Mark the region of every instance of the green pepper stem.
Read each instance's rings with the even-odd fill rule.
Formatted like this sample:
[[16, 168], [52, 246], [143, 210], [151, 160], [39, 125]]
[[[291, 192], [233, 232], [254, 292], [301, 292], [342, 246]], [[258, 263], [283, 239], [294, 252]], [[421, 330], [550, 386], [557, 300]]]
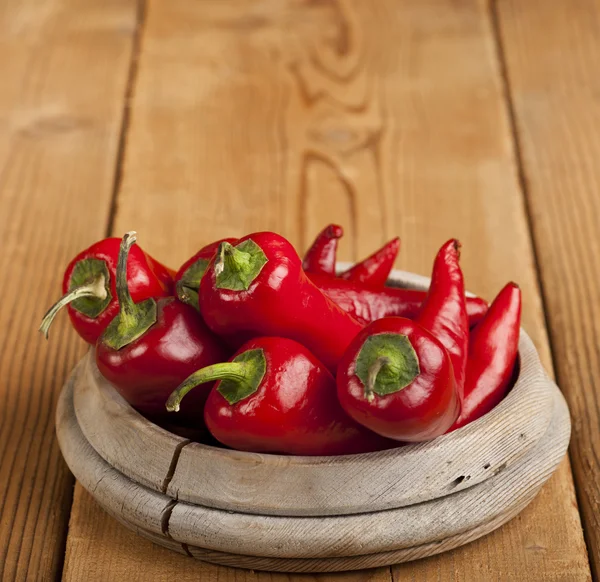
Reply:
[[226, 257], [225, 259], [226, 253], [230, 253], [228, 248], [233, 246], [229, 243], [224, 241], [218, 246], [217, 254], [214, 265], [214, 271], [216, 276], [219, 276], [224, 271], [225, 267]]
[[378, 374], [384, 366], [389, 365], [392, 363], [390, 358], [386, 356], [379, 356], [368, 369], [368, 376], [367, 385], [365, 391], [368, 401], [372, 402], [374, 398], [374, 390]]
[[263, 250], [252, 239], [246, 239], [235, 247], [225, 241], [220, 244], [214, 264], [214, 271], [217, 288], [238, 291], [247, 290], [257, 277], [268, 260]]
[[45, 338], [48, 339], [49, 329], [58, 313], [63, 307], [76, 300], [83, 297], [92, 297], [102, 301], [107, 298], [106, 281], [104, 274], [99, 274], [98, 276], [79, 286], [75, 287], [58, 300], [45, 314], [38, 330], [43, 333]]
[[193, 373], [172, 392], [167, 401], [166, 407], [169, 412], [175, 412], [179, 411], [181, 402], [185, 395], [198, 385], [219, 380], [231, 380], [238, 383], [248, 384], [247, 369], [249, 365], [247, 362], [226, 362], [211, 365], [201, 369]]
[[255, 394], [261, 385], [266, 372], [266, 360], [264, 350], [260, 348], [246, 350], [239, 354], [229, 362], [215, 364], [201, 369], [189, 376], [180, 386], [175, 389], [168, 399], [166, 405], [167, 410], [171, 412], [179, 410], [182, 398], [192, 389], [201, 384], [218, 380], [220, 383], [216, 390], [231, 406]]
[[219, 245], [217, 256], [215, 263], [215, 274], [218, 276], [226, 270], [232, 274], [241, 274], [250, 269], [250, 261], [251, 257], [250, 253], [238, 249], [229, 243], [225, 241]]
[[116, 280], [116, 287], [119, 306], [119, 312], [110, 323], [101, 337], [102, 341], [113, 349], [118, 350], [128, 345], [143, 335], [157, 320], [157, 303], [152, 297], [139, 303], [134, 303], [128, 288], [127, 267], [129, 252], [137, 240], [135, 231], [130, 231], [123, 236], [120, 247], [117, 265]]
[[129, 291], [127, 277], [127, 265], [129, 253], [131, 248], [136, 242], [137, 236], [135, 231], [129, 231], [123, 237], [120, 246], [116, 274], [116, 288], [120, 312], [120, 322], [121, 326], [128, 328], [132, 327], [137, 322], [137, 310]]
[[364, 387], [364, 395], [370, 403], [376, 394], [383, 397], [389, 394], [393, 394], [408, 386], [420, 374], [420, 370], [418, 357], [408, 337], [399, 333], [382, 333], [369, 336], [363, 344], [357, 356], [355, 373], [361, 381]]

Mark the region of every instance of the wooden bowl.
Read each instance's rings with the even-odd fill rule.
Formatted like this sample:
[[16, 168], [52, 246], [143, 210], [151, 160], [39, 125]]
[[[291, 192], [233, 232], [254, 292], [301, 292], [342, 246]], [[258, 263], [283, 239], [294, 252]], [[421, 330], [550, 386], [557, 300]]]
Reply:
[[[510, 520], [530, 502], [564, 456], [570, 436], [570, 421], [563, 395], [545, 373], [530, 338], [522, 330], [519, 347], [520, 369], [516, 384], [504, 400], [485, 417], [433, 441], [374, 453], [332, 457], [302, 457], [238, 452], [196, 443], [163, 430], [135, 412], [99, 373], [90, 354], [81, 361], [62, 391], [57, 412], [57, 435], [65, 460], [79, 481], [109, 513], [130, 528], [157, 543], [206, 561], [245, 568], [294, 572], [316, 572], [359, 569], [391, 564], [436, 554], [472, 541]], [[430, 280], [396, 270], [389, 282], [424, 289]]]

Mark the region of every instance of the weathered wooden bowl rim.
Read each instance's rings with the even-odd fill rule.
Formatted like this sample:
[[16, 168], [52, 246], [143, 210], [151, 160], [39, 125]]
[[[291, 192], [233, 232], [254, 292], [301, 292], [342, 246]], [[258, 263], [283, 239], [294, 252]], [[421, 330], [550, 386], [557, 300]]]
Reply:
[[[167, 457], [158, 471], [148, 463], [133, 464], [120, 443], [109, 441], [119, 436], [107, 426], [98, 426], [102, 405], [90, 409], [89, 396], [75, 390], [75, 408], [79, 423], [86, 438], [104, 459], [133, 480], [175, 498], [213, 508], [268, 515], [336, 515], [378, 511], [409, 505], [460, 491], [485, 480], [501, 467], [514, 463], [531, 449], [547, 430], [552, 411], [552, 400], [545, 386], [549, 383], [530, 338], [522, 330], [520, 342], [521, 370], [514, 388], [494, 410], [473, 423], [432, 441], [379, 452], [331, 457], [292, 456], [235, 451], [189, 441], [172, 434], [148, 421], [129, 406], [99, 374], [91, 357], [88, 361], [89, 371], [98, 391], [90, 395], [96, 398], [101, 391], [110, 402], [114, 417], [136, 426], [136, 433], [143, 433], [144, 447], [148, 441], [165, 445]], [[429, 278], [394, 270], [390, 280], [392, 284], [421, 288], [428, 287]], [[286, 497], [286, 479], [302, 490], [301, 494]], [[231, 495], [228, 485], [237, 480], [246, 484], [244, 490]], [[463, 451], [463, 466], [450, 466], [456, 451]], [[412, 475], [410, 482], [402, 482], [402, 468]], [[362, 475], [356, 475], [356, 466], [367, 467]], [[272, 474], [273, 483], [269, 482], [265, 491], [265, 478]], [[432, 463], [428, 474], [426, 468], [428, 460]], [[415, 472], [414, 467], [426, 467]]]
[[[398, 448], [368, 453], [362, 453], [346, 455], [325, 456], [286, 455], [271, 453], [257, 453], [233, 450], [195, 442], [190, 444], [194, 447], [237, 460], [242, 459], [251, 459], [253, 463], [279, 463], [283, 462], [287, 465], [296, 464], [307, 466], [320, 464], [324, 461], [334, 464], [347, 464], [355, 461], [394, 456], [400, 451], [405, 454], [415, 450], [423, 452], [424, 445], [430, 446], [439, 445], [449, 440], [454, 440], [459, 436], [470, 430], [474, 430], [485, 424], [489, 417], [510, 406], [519, 396], [523, 386], [518, 377], [516, 382], [512, 389], [502, 401], [490, 412], [474, 422], [451, 433], [437, 438], [426, 443], [409, 444]], [[417, 274], [398, 270], [392, 270], [390, 279], [391, 283], [403, 283], [408, 288], [420, 289], [429, 285], [431, 279]], [[527, 360], [534, 356], [539, 364], [533, 343], [525, 330], [521, 327], [520, 336], [519, 357], [523, 366], [523, 354]], [[132, 408], [132, 414], [137, 415], [142, 423], [146, 425], [148, 429], [162, 436], [173, 434], [153, 423]], [[352, 265], [352, 263], [338, 262], [337, 271], [342, 270]], [[90, 365], [94, 365], [90, 358]]]
[[[555, 469], [566, 451], [570, 430], [568, 410], [561, 394], [552, 383], [545, 384], [553, 402], [553, 419], [544, 436], [521, 461], [498, 471], [492, 478], [470, 489], [414, 506], [357, 515], [318, 517], [260, 516], [208, 508], [175, 500], [132, 481], [107, 463], [96, 453], [80, 430], [74, 410], [72, 385], [76, 378], [75, 373], [61, 396], [57, 410], [57, 433], [64, 456], [76, 476], [98, 501], [128, 526], [173, 549], [173, 542], [179, 542], [185, 551], [190, 546], [198, 549], [200, 558], [238, 565], [253, 563], [265, 568], [317, 570], [351, 567], [359, 556], [361, 565], [380, 565], [410, 558], [416, 552], [419, 557], [439, 552], [436, 542], [443, 548], [446, 539], [451, 547], [465, 543], [497, 527], [512, 517], [527, 504]], [[351, 559], [346, 567], [345, 557]]]

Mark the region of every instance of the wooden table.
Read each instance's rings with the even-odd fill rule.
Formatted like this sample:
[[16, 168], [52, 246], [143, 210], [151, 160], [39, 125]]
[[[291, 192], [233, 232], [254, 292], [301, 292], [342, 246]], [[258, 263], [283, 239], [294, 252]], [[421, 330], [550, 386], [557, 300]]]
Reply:
[[53, 416], [56, 397], [69, 371], [87, 349], [61, 316], [47, 344], [35, 330], [45, 309], [59, 293], [63, 267], [71, 256], [97, 239], [135, 229], [144, 248], [174, 267], [210, 239], [265, 229], [279, 230], [303, 250], [319, 228], [334, 220], [346, 228], [340, 258], [358, 259], [397, 233], [404, 240], [398, 267], [427, 274], [437, 247], [452, 235], [464, 243], [463, 264], [469, 289], [491, 298], [509, 278], [521, 283], [525, 300], [524, 323], [569, 401], [574, 422], [570, 456], [532, 504], [504, 528], [459, 550], [414, 563], [363, 573], [314, 577], [325, 581], [540, 580], [581, 581], [600, 574], [600, 233], [600, 3], [586, 0], [426, 0], [422, 1], [250, 0], [140, 0], [4, 0], [0, 12], [0, 214], [1, 236], [0, 373], [0, 576], [1, 580], [144, 581], [281, 581], [307, 578], [239, 571], [203, 564], [155, 546], [132, 534], [102, 512], [66, 470], [54, 437]]

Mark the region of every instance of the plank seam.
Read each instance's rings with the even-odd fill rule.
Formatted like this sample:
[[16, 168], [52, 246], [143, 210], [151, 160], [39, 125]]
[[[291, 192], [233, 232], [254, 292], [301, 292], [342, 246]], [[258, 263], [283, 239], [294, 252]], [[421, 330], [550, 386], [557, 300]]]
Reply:
[[[146, 0], [137, 0], [136, 13], [136, 24], [132, 44], [129, 70], [124, 95], [124, 101], [117, 150], [115, 168], [105, 233], [109, 236], [112, 232], [117, 208], [117, 196], [121, 185], [124, 154], [126, 146], [126, 137], [128, 133], [130, 122], [130, 105], [134, 87], [137, 79], [139, 55], [141, 50], [141, 41], [146, 22]], [[55, 577], [57, 582], [63, 579], [68, 541], [74, 502], [74, 488], [77, 480], [73, 479], [70, 494], [70, 504], [69, 517], [63, 539], [62, 550], [59, 555]]]
[[[508, 67], [505, 56], [498, 5], [498, 0], [488, 0], [488, 11], [491, 25], [494, 48], [494, 55], [498, 64], [503, 100], [508, 121], [513, 153], [516, 165], [519, 187], [522, 193], [523, 205], [525, 212], [525, 218], [534, 261], [534, 269], [537, 289], [541, 300], [543, 321], [550, 352], [552, 369], [555, 377], [560, 381], [554, 364], [556, 357], [556, 350], [550, 330], [550, 324], [548, 316], [548, 301], [543, 284], [538, 252], [534, 230], [533, 211], [530, 199], [523, 153], [518, 131], [517, 116], [514, 105], [514, 97], [508, 73]], [[581, 495], [579, 489], [579, 484], [571, 467], [570, 472], [573, 480], [578, 514], [586, 548], [586, 556], [590, 570], [593, 571], [589, 553], [593, 551], [588, 534], [585, 529], [581, 509]], [[568, 450], [569, 461], [571, 462], [571, 444]]]
[[136, 21], [136, 26], [133, 40], [130, 66], [126, 85], [117, 152], [117, 157], [106, 231], [107, 236], [112, 236], [118, 204], [118, 196], [122, 183], [125, 154], [131, 119], [131, 105], [138, 76], [139, 58], [142, 48], [143, 33], [145, 29], [147, 12], [146, 0], [137, 0]]

